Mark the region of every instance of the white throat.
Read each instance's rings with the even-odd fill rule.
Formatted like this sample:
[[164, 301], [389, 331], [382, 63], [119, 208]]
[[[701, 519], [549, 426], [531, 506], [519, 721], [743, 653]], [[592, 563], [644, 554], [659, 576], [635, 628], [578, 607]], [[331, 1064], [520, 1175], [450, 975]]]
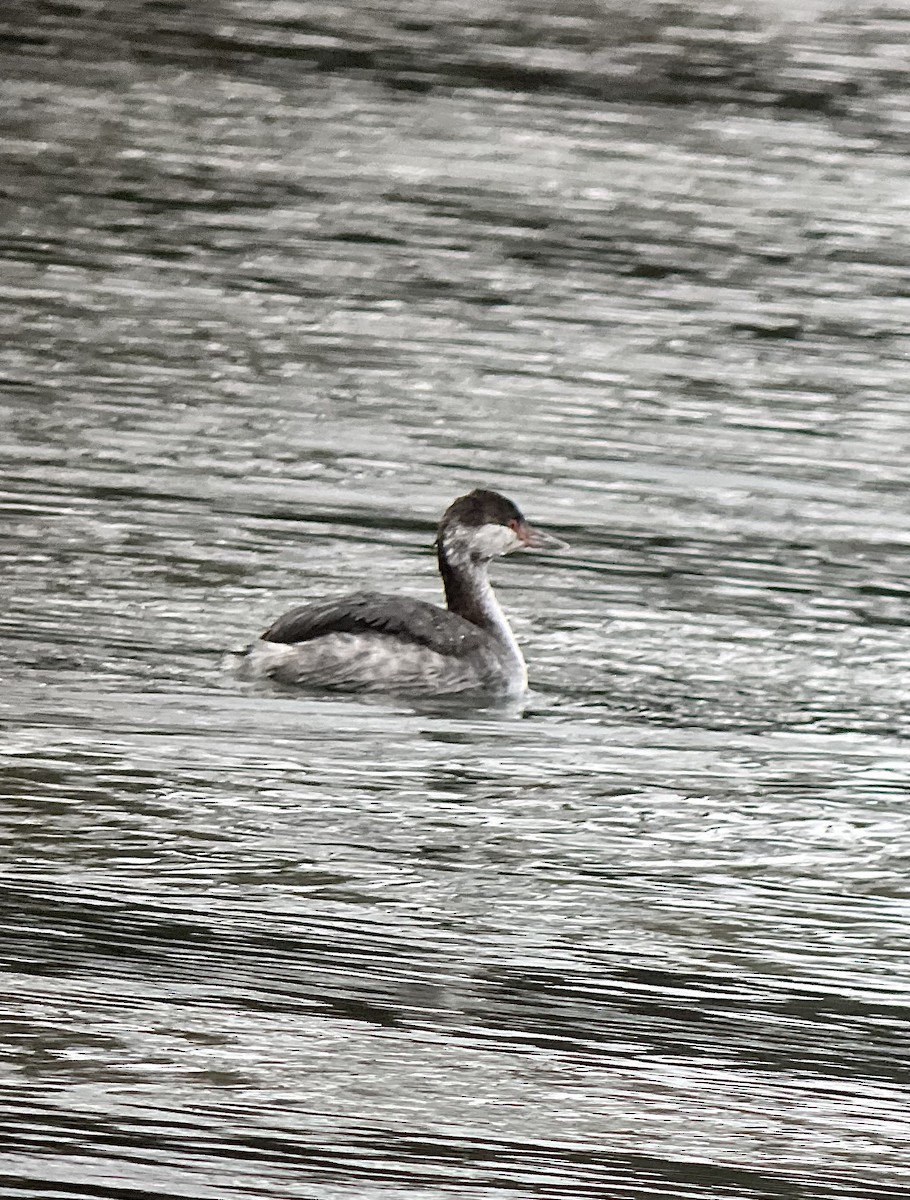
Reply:
[[498, 644], [504, 657], [511, 662], [522, 688], [527, 687], [527, 671], [523, 656], [506, 617], [493, 591], [488, 572], [491, 559], [520, 548], [523, 544], [513, 530], [500, 524], [488, 524], [474, 528], [455, 527], [444, 532], [440, 546], [440, 566], [446, 589], [446, 596], [450, 609], [486, 630]]

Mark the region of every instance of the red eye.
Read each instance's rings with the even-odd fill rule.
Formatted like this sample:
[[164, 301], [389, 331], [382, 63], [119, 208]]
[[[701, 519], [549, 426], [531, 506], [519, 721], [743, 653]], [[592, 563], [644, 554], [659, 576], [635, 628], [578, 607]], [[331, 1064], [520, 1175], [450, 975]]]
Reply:
[[529, 545], [530, 543], [531, 531], [526, 523], [519, 519], [513, 519], [509, 521], [508, 526], [514, 533], [522, 544]]

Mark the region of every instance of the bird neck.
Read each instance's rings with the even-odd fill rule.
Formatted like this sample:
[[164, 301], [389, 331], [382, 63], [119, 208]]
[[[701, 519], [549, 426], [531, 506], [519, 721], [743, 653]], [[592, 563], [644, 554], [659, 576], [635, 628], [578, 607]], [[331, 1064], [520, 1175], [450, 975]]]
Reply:
[[518, 648], [508, 622], [493, 590], [489, 577], [489, 564], [485, 561], [476, 561], [468, 554], [446, 546], [444, 540], [437, 542], [437, 557], [448, 609], [489, 633], [511, 650], [518, 654]]

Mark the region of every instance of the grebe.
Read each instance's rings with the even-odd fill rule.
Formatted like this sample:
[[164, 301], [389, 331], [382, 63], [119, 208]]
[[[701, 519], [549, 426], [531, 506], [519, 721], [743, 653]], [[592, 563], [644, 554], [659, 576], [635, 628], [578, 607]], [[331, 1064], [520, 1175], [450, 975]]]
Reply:
[[362, 591], [325, 602], [298, 607], [282, 615], [245, 653], [240, 673], [247, 679], [270, 679], [283, 684], [350, 691], [383, 691], [440, 695], [477, 690], [513, 697], [527, 690], [527, 671], [523, 656], [490, 584], [488, 569], [493, 558], [523, 549], [560, 549], [566, 545], [558, 539], [531, 527], [513, 502], [494, 491], [478, 489], [453, 501], [441, 519], [435, 545], [448, 608], [407, 597]]

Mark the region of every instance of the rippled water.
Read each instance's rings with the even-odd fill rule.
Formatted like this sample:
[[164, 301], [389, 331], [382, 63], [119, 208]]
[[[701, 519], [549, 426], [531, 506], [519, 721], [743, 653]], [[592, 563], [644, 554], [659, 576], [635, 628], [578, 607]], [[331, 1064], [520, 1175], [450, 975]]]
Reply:
[[[908, 412], [907, 10], [643, 5], [624, 11], [497, 2], [482, 18], [466, 8], [285, 4], [42, 5], [4, 18], [0, 178], [2, 724], [0, 1194], [5, 1196], [254, 1198], [897, 1197], [910, 1185], [908, 866], [910, 862]], [[291, 604], [363, 585], [438, 598], [430, 541], [441, 508], [476, 484], [498, 487], [573, 547], [559, 558], [524, 556], [497, 567], [498, 590], [526, 650], [534, 692], [523, 714], [269, 693], [236, 681], [228, 656]]]

